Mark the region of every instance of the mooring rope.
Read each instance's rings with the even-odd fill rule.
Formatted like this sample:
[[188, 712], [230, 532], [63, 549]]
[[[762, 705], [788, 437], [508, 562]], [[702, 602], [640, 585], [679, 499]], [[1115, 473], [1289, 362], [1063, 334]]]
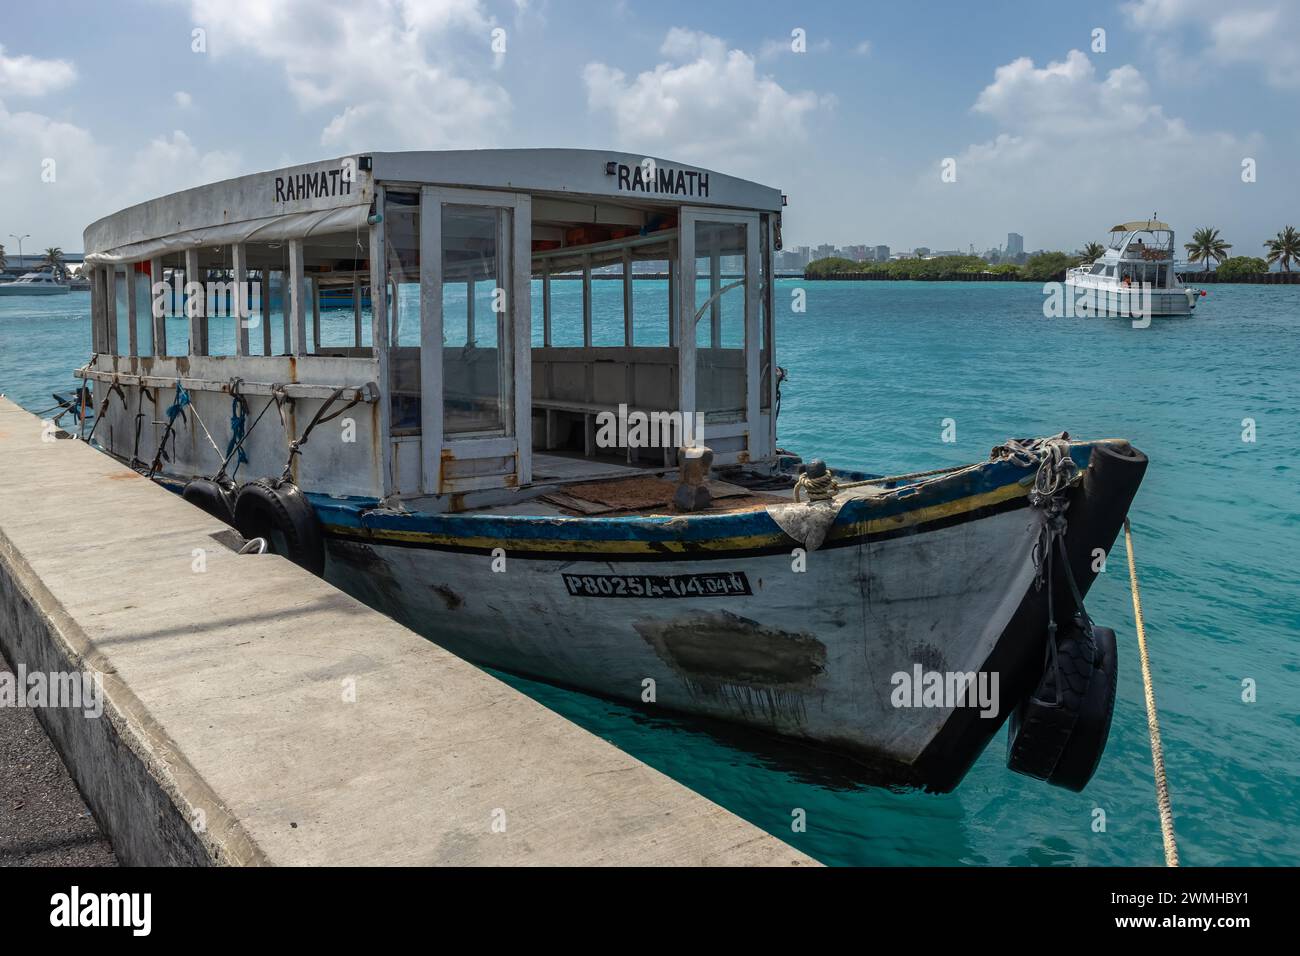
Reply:
[[213, 476], [213, 480], [220, 484], [234, 481], [226, 473], [226, 469], [235, 453], [239, 453], [242, 461], [248, 461], [243, 451], [243, 447], [267, 411], [274, 405], [280, 411], [282, 426], [286, 426], [283, 418], [282, 404], [287, 398], [283, 384], [272, 384], [271, 396], [262, 410], [249, 427], [242, 433], [237, 441], [233, 441], [233, 447], [229, 449], [219, 471]]
[[809, 502], [833, 499], [839, 486], [830, 469], [826, 469], [824, 473], [819, 476], [811, 476], [806, 473], [799, 475], [794, 486], [794, 501], [801, 501], [801, 491], [807, 490]]
[[1168, 787], [1146, 641], [1139, 588], [1136, 573], [1134, 553], [1129, 519], [1125, 516], [1124, 523], [1125, 538], [1138, 644], [1143, 677], [1146, 709], [1157, 797], [1166, 865], [1172, 867], [1180, 866], [1175, 839], [1172, 810]]
[[[300, 448], [307, 443], [312, 432], [318, 425], [331, 421], [343, 414], [362, 401], [365, 387], [340, 386], [324, 401], [299, 438], [290, 441], [289, 452], [280, 481], [285, 482], [290, 480], [293, 459], [301, 453]], [[354, 392], [354, 396], [348, 404], [329, 415], [325, 414], [343, 394], [351, 388]]]

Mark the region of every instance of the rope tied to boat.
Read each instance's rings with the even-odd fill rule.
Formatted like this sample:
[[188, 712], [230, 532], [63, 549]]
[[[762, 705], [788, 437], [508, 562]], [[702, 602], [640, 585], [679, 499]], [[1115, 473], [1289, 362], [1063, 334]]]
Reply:
[[991, 460], [1007, 460], [1021, 467], [1037, 466], [1028, 497], [1032, 507], [1042, 510], [1045, 518], [1032, 551], [1035, 574], [1033, 583], [1036, 591], [1047, 590], [1047, 626], [1046, 657], [1055, 674], [1056, 701], [1039, 701], [1046, 706], [1060, 706], [1063, 691], [1057, 642], [1058, 626], [1055, 604], [1054, 566], [1059, 556], [1075, 607], [1075, 622], [1089, 643], [1094, 645], [1093, 623], [1087, 611], [1069, 559], [1066, 544], [1070, 490], [1082, 480], [1083, 473], [1071, 456], [1068, 432], [1036, 439], [1012, 439], [991, 450]]
[[180, 417], [185, 420], [184, 409], [192, 403], [189, 394], [184, 387], [179, 376], [176, 380], [176, 395], [173, 403], [166, 409], [167, 424], [153, 460], [145, 477], [152, 478], [166, 457], [165, 448], [168, 438], [173, 436], [176, 418]]
[[1166, 865], [1174, 868], [1180, 865], [1175, 837], [1172, 808], [1169, 793], [1145, 632], [1139, 586], [1137, 578], [1130, 522], [1127, 515], [1124, 520], [1124, 530], [1131, 590], [1143, 683], [1156, 793]]
[[238, 453], [231, 479], [235, 476], [240, 465], [248, 462], [248, 457], [242, 446], [245, 436], [245, 427], [248, 415], [248, 404], [240, 389], [242, 382], [242, 378], [233, 378], [230, 383], [230, 392], [232, 399], [232, 405], [230, 422], [231, 436], [228, 442], [221, 470], [222, 474], [233, 453]]
[[98, 411], [90, 433], [83, 439], [90, 443], [108, 407], [111, 396], [115, 393], [119, 396], [124, 409], [128, 409], [128, 401], [124, 391], [121, 386], [116, 375], [114, 375]]
[[[234, 482], [226, 473], [226, 469], [237, 451], [242, 462], [248, 461], [242, 448], [266, 413], [273, 406], [277, 408], [283, 427], [287, 427], [284, 420], [283, 406], [289, 399], [284, 385], [278, 383], [271, 385], [271, 396], [259, 414], [254, 420], [252, 425], [241, 431], [237, 441], [233, 437], [221, 466], [212, 480], [221, 485], [233, 486]], [[232, 379], [232, 391], [237, 390], [240, 379]], [[232, 430], [235, 422], [232, 417]], [[243, 401], [242, 391], [240, 396]]]
[[809, 463], [797, 479], [794, 488], [794, 501], [802, 501], [801, 492], [807, 492], [809, 503], [833, 499], [839, 487], [833, 473], [820, 458]]
[[[365, 387], [340, 386], [323, 402], [300, 437], [291, 441], [289, 447], [289, 452], [280, 482], [291, 481], [291, 471], [294, 458], [301, 453], [301, 448], [305, 445], [316, 426], [333, 420], [343, 414], [362, 401]], [[325, 414], [343, 394], [349, 390], [353, 390], [353, 397], [346, 405], [329, 415]]]
[[146, 397], [156, 406], [156, 398], [147, 385], [140, 384], [139, 389], [137, 407], [137, 412], [135, 416], [135, 428], [134, 441], [131, 462], [132, 467], [144, 464], [138, 455], [142, 431], [143, 422], [146, 416], [143, 411], [143, 402]]

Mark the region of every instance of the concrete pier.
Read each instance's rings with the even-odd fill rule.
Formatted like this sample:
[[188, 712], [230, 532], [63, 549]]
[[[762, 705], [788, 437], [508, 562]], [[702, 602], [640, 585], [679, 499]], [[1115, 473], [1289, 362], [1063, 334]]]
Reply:
[[36, 711], [122, 864], [336, 865], [449, 864], [814, 865], [811, 859], [276, 555], [240, 556], [221, 542], [226, 526], [80, 442], [56, 438], [33, 416], [0, 398], [0, 647], [13, 666], [34, 673], [87, 671], [103, 676], [103, 716], [87, 716], [87, 708], [44, 707]]

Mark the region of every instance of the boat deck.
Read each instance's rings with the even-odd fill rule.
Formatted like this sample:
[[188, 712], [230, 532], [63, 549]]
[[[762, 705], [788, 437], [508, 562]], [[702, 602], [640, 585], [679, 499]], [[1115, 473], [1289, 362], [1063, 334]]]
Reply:
[[[599, 517], [679, 515], [672, 505], [676, 482], [676, 470], [655, 466], [633, 466], [611, 460], [603, 461], [576, 455], [534, 454], [534, 482], [539, 484], [556, 486], [525, 502], [488, 506], [467, 512], [487, 515]], [[691, 513], [697, 515], [730, 513], [755, 509], [792, 500], [794, 487], [757, 489], [718, 479], [709, 479], [707, 484], [714, 500], [712, 507]]]

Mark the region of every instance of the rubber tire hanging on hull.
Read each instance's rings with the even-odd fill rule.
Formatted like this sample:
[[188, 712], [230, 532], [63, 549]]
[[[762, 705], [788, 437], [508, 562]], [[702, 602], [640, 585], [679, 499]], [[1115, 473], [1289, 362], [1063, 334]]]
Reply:
[[1114, 708], [1118, 667], [1116, 639], [1112, 629], [1094, 625], [1092, 641], [1077, 625], [1070, 625], [1058, 640], [1058, 656], [1062, 682], [1060, 701], [1057, 705], [1056, 670], [1049, 661], [1035, 693], [1014, 709], [1009, 720], [1007, 766], [1012, 770], [1076, 792], [1081, 791], [1093, 776], [1106, 746]]
[[266, 538], [270, 550], [287, 558], [316, 575], [323, 575], [325, 564], [324, 542], [320, 526], [313, 507], [299, 487], [291, 482], [262, 478], [241, 486], [235, 502], [234, 525], [245, 539]]
[[183, 499], [231, 526], [235, 526], [234, 505], [234, 495], [210, 479], [194, 478], [187, 483], [182, 492]]

